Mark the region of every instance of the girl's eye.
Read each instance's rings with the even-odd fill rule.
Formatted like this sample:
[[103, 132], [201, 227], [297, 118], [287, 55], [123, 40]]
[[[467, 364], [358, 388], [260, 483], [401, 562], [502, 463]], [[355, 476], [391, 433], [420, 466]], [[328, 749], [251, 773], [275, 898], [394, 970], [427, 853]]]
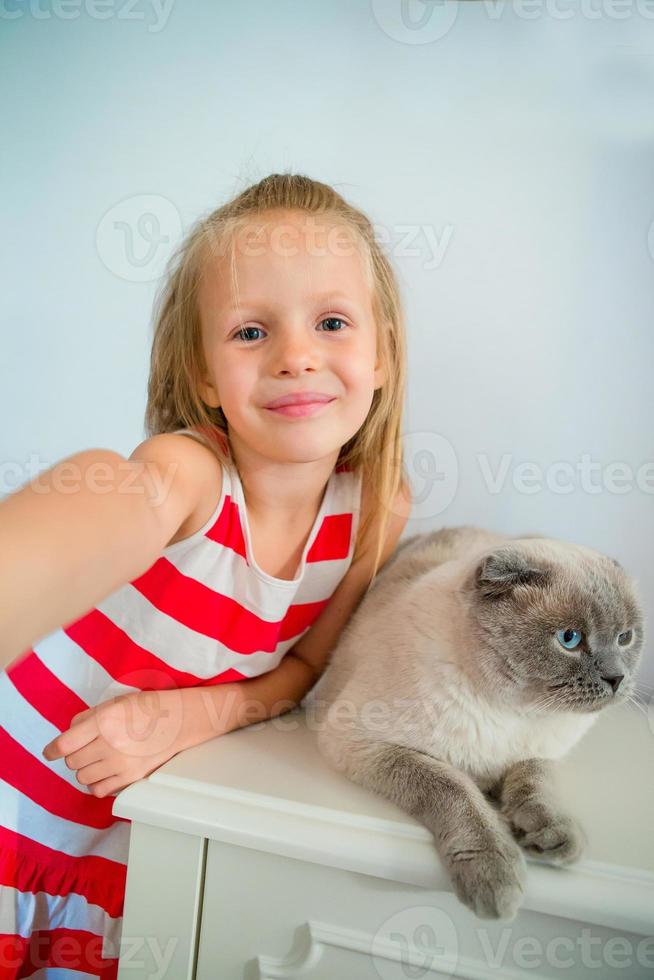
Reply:
[[[243, 327], [238, 330], [234, 335], [234, 339], [246, 339], [242, 335], [247, 331], [253, 331], [260, 330], [260, 328], [251, 326], [249, 327]], [[253, 338], [256, 339], [258, 338]]]
[[582, 638], [582, 634], [580, 631], [570, 628], [563, 630], [559, 630], [556, 635], [559, 642], [566, 650], [571, 650], [576, 648], [581, 642]]
[[[240, 328], [233, 336], [233, 339], [246, 340], [257, 340], [257, 337], [247, 337], [243, 335], [250, 331], [260, 331], [261, 328], [253, 326], [248, 326]], [[342, 318], [334, 317], [327, 317], [320, 321], [321, 325], [325, 323], [336, 323], [347, 327], [347, 323]], [[334, 330], [329, 329], [325, 332], [343, 332], [342, 328]]]
[[623, 646], [628, 645], [631, 641], [633, 634], [632, 630], [628, 630], [618, 635], [618, 643]]
[[[340, 318], [336, 317], [329, 317], [324, 319], [319, 323], [325, 323], [329, 322], [334, 323], [334, 322], [338, 323], [345, 324], [345, 321]], [[329, 332], [343, 332], [339, 330], [334, 331], [327, 331]]]

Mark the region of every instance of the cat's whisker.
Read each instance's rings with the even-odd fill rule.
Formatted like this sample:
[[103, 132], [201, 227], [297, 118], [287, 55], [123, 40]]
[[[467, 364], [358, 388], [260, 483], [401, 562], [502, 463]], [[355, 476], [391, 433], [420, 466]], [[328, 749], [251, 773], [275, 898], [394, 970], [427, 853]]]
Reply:
[[626, 703], [632, 704], [648, 718], [648, 711], [646, 707], [642, 703], [632, 696], [628, 696], [626, 699]]
[[632, 703], [638, 710], [642, 712], [645, 717], [648, 718], [648, 713], [644, 706], [632, 695], [628, 695], [627, 700], [626, 698], [627, 703]]
[[545, 710], [553, 704], [560, 700], [559, 695], [550, 693], [541, 696], [538, 700], [531, 705], [532, 709], [541, 710]]
[[638, 701], [645, 709], [649, 709], [651, 705], [654, 709], [654, 696], [649, 692], [643, 691], [636, 687], [630, 691], [629, 697], [634, 700]]

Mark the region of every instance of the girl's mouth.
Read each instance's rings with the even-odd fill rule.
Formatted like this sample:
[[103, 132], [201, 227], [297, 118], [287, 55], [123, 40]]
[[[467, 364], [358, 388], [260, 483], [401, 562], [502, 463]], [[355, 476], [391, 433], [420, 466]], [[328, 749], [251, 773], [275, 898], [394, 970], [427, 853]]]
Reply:
[[270, 409], [266, 409], [273, 413], [293, 418], [297, 418], [315, 415], [325, 409], [332, 404], [335, 399], [331, 399], [330, 401], [316, 402], [288, 405]]

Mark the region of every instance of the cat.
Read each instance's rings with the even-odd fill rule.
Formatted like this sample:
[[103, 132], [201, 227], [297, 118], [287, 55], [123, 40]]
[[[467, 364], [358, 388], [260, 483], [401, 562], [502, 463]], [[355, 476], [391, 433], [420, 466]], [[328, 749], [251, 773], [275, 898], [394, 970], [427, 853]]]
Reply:
[[324, 671], [302, 703], [316, 733], [318, 749], [329, 764], [355, 782], [387, 798], [427, 826], [458, 898], [480, 918], [514, 919], [524, 894], [526, 866], [524, 852], [559, 865], [578, 860], [588, 840], [578, 822], [561, 808], [552, 785], [552, 766], [588, 731], [602, 709], [630, 697], [644, 641], [644, 618], [635, 584], [619, 562], [585, 546], [543, 536], [509, 537], [468, 525], [416, 534], [400, 543], [350, 617]]

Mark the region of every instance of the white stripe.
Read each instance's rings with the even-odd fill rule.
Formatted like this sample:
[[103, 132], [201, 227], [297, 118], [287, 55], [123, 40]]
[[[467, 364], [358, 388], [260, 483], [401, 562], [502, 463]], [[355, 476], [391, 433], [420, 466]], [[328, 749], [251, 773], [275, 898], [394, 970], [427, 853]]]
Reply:
[[48, 669], [54, 674], [88, 706], [92, 706], [115, 697], [135, 691], [136, 687], [124, 684], [114, 678], [65, 633], [62, 629], [58, 629], [31, 647]]
[[[305, 631], [285, 641], [280, 641], [274, 652], [260, 651], [249, 655], [236, 653], [217, 641], [206, 637], [181, 625], [171, 618], [157, 610], [140, 595], [141, 610], [148, 609], [135, 627], [131, 623], [128, 629], [125, 620], [127, 603], [121, 598], [117, 599], [112, 621], [119, 620], [117, 624], [131, 639], [177, 670], [188, 672], [201, 679], [210, 678], [233, 667], [248, 678], [262, 674], [276, 667], [286, 652]], [[33, 646], [34, 651], [49, 669], [86, 704], [93, 706], [117, 696], [141, 689], [113, 679], [103, 668], [61, 629]]]
[[[187, 672], [201, 679], [211, 678], [233, 667], [249, 678], [264, 673], [277, 665], [283, 655], [298, 638], [299, 634], [284, 641], [280, 641], [273, 652], [262, 650], [249, 654], [239, 653], [218, 640], [192, 629], [159, 610], [133, 587], [129, 585], [104, 600], [98, 608], [135, 643], [152, 653], [177, 670]], [[225, 554], [222, 559], [224, 572], [227, 563]]]
[[164, 556], [184, 575], [206, 585], [213, 591], [230, 598], [269, 623], [281, 620], [292, 603], [321, 601], [329, 596], [349, 565], [349, 557], [338, 558], [306, 563], [304, 577], [298, 582], [282, 580], [289, 588], [263, 581], [247, 563], [245, 557], [231, 548], [206, 537], [187, 553], [179, 555]]
[[131, 823], [121, 820], [104, 829], [89, 827], [54, 814], [26, 796], [4, 781], [0, 779], [0, 824], [10, 831], [21, 834], [36, 842], [74, 857], [92, 855], [106, 858], [123, 864], [127, 864]]
[[[3, 886], [0, 890], [0, 933], [19, 935], [27, 939], [35, 931], [63, 928], [87, 931], [103, 937], [103, 956], [111, 958], [118, 955], [122, 924], [122, 916], [112, 917], [101, 907], [87, 902], [83, 896], [73, 893], [66, 896], [53, 896], [41, 891], [35, 893], [22, 891], [10, 886]], [[73, 968], [75, 952], [72, 945], [66, 947], [66, 953]], [[50, 968], [39, 973], [49, 977], [63, 971]], [[66, 970], [63, 975], [77, 978], [89, 975]]]
[[7, 674], [3, 672], [0, 675], [0, 698], [2, 725], [12, 738], [17, 742], [42, 764], [55, 772], [68, 783], [84, 793], [90, 794], [89, 788], [79, 783], [76, 777], [76, 772], [67, 766], [64, 758], [49, 761], [43, 758], [42, 751], [44, 747], [61, 733], [59, 729], [44, 718], [23, 696], [16, 688]]

